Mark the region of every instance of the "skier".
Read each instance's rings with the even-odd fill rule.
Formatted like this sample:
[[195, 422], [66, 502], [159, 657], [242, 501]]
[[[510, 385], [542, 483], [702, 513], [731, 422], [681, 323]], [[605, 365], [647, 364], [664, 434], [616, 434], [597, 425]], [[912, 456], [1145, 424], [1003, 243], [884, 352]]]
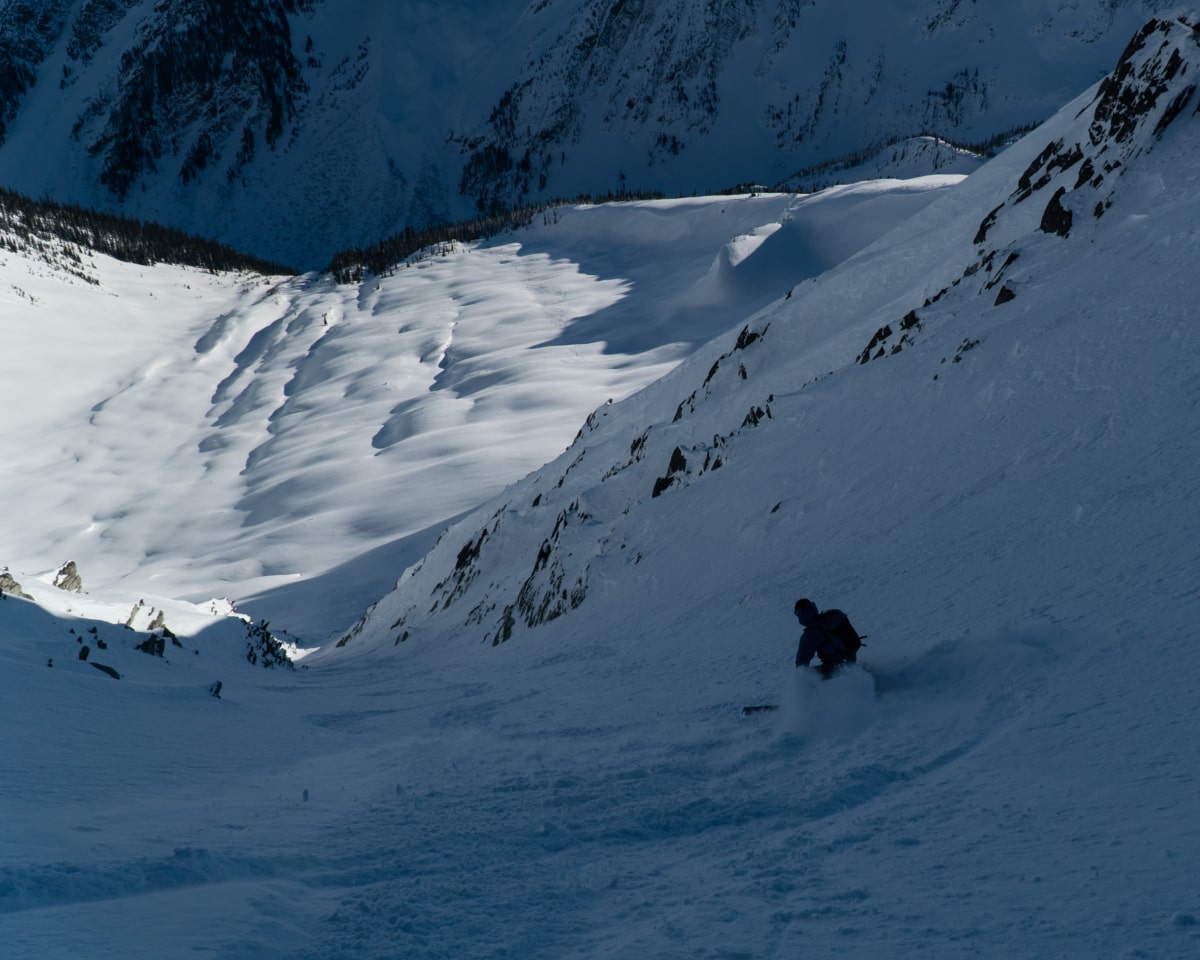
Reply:
[[829, 678], [843, 664], [856, 662], [857, 652], [861, 644], [861, 639], [841, 610], [832, 609], [821, 613], [813, 602], [805, 597], [795, 603], [794, 611], [803, 629], [795, 661], [797, 667], [808, 666], [815, 654], [821, 662], [816, 668], [825, 678]]

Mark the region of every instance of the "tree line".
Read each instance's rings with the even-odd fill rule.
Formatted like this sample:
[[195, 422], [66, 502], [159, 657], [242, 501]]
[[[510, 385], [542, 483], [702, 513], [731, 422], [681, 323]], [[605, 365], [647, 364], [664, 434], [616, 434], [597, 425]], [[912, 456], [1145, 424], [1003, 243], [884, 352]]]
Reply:
[[[822, 175], [852, 169], [873, 159], [887, 150], [910, 140], [926, 138], [939, 142], [953, 149], [971, 153], [983, 158], [993, 158], [1003, 149], [1038, 127], [1042, 121], [1037, 121], [1019, 125], [997, 133], [979, 142], [968, 142], [951, 140], [939, 134], [925, 130], [906, 136], [875, 143], [863, 148], [796, 171], [787, 177], [781, 184], [792, 185]], [[788, 189], [781, 185], [773, 189]], [[733, 192], [745, 192], [741, 188]]]
[[196, 267], [215, 272], [248, 271], [266, 275], [295, 275], [295, 269], [243, 253], [216, 241], [200, 238], [158, 223], [46, 200], [36, 200], [0, 187], [0, 230], [9, 236], [9, 245], [19, 249], [21, 243], [43, 242], [50, 237], [127, 262], [146, 265], [164, 263]]
[[337, 282], [345, 284], [361, 282], [368, 272], [377, 276], [387, 274], [398, 265], [423, 250], [445, 246], [456, 242], [466, 243], [487, 239], [508, 231], [528, 226], [539, 216], [548, 217], [562, 206], [656, 199], [663, 199], [666, 195], [659, 192], [639, 192], [612, 191], [598, 196], [582, 194], [571, 200], [562, 199], [503, 209], [471, 219], [420, 229], [410, 227], [368, 247], [352, 247], [335, 253], [328, 268]]

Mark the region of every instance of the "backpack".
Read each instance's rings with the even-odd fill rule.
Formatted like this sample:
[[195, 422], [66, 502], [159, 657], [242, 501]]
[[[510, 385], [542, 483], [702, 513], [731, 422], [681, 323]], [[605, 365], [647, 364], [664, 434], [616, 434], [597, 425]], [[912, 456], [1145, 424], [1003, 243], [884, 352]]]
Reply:
[[857, 653], [862, 645], [862, 639], [843, 612], [836, 609], [829, 609], [820, 614], [818, 620], [818, 625], [835, 646], [839, 648], [847, 661], [856, 662]]

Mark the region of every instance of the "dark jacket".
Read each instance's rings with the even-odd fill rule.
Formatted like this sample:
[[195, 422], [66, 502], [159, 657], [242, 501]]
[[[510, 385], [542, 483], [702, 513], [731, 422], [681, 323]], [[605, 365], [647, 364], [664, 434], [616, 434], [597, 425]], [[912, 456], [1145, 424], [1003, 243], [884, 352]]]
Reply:
[[847, 655], [846, 651], [833, 632], [845, 616], [841, 611], [831, 610], [821, 614], [812, 603], [797, 611], [797, 616], [804, 629], [797, 652], [795, 661], [797, 666], [808, 666], [815, 654], [825, 667], [832, 667], [848, 661], [852, 661], [856, 658]]

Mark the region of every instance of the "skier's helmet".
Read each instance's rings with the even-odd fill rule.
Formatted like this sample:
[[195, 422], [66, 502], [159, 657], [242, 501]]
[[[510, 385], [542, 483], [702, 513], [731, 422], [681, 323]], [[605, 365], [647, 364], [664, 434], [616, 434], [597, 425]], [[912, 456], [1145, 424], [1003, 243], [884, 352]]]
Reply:
[[794, 612], [802, 625], [808, 626], [816, 622], [819, 612], [817, 606], [810, 600], [806, 598], [802, 598], [797, 600], [794, 608]]

